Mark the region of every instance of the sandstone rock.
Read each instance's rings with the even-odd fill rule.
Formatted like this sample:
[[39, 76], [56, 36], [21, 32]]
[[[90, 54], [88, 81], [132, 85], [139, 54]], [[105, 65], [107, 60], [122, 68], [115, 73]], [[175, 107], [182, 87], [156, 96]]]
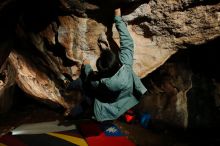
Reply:
[[192, 73], [185, 64], [179, 63], [167, 63], [161, 67], [151, 75], [148, 82], [146, 82], [149, 89], [150, 93], [144, 97], [140, 105], [140, 108], [142, 112], [147, 112], [153, 115], [153, 121], [161, 121], [167, 125], [174, 126], [182, 128], [186, 128], [188, 125], [188, 121], [187, 96], [187, 92], [191, 89], [192, 85], [191, 80]]
[[[119, 47], [119, 38], [116, 30], [112, 23], [112, 14], [113, 8], [117, 5], [122, 6], [122, 12], [124, 21], [128, 24], [129, 31], [134, 40], [135, 45], [134, 64], [133, 68], [137, 75], [142, 78], [153, 72], [165, 62], [180, 49], [186, 48], [190, 45], [196, 45], [205, 43], [220, 36], [220, 23], [219, 19], [220, 3], [217, 1], [208, 2], [205, 0], [179, 0], [175, 1], [171, 0], [151, 0], [145, 1], [139, 0], [103, 1], [99, 0], [95, 1], [61, 0], [55, 2], [50, 0], [44, 1], [39, 1], [35, 0], [30, 2], [24, 1], [17, 6], [17, 13], [12, 25], [8, 26], [7, 30], [11, 30], [9, 34], [16, 34], [14, 49], [9, 58], [10, 64], [16, 69], [16, 82], [23, 91], [39, 100], [48, 101], [58, 104], [69, 110], [75, 103], [71, 105], [62, 96], [60, 92], [63, 86], [59, 79], [63, 73], [69, 74], [74, 79], [80, 75], [80, 69], [83, 58], [89, 59], [94, 70], [96, 69], [95, 64], [100, 52], [97, 42], [99, 36], [102, 32], [106, 34], [111, 47], [115, 46]], [[174, 122], [180, 121], [181, 125], [187, 126], [187, 122], [186, 100], [185, 95], [190, 86], [189, 84], [178, 87], [182, 90], [177, 90], [175, 86], [181, 86], [177, 77], [183, 75], [180, 71], [178, 75], [174, 75], [168, 70], [170, 81], [166, 80], [159, 88], [164, 93], [162, 88], [166, 89], [167, 93], [163, 95], [157, 94], [158, 100], [164, 96], [164, 102], [169, 101], [172, 105], [164, 111], [163, 115], [168, 119], [175, 115], [180, 115]], [[9, 0], [5, 0], [0, 6], [0, 13], [11, 4]], [[169, 82], [174, 78], [174, 85]], [[4, 62], [6, 60], [1, 58], [0, 63]], [[184, 78], [189, 78], [188, 72]], [[24, 3], [30, 5], [21, 5]], [[35, 9], [34, 5], [38, 6]], [[168, 112], [173, 109], [173, 112]]]

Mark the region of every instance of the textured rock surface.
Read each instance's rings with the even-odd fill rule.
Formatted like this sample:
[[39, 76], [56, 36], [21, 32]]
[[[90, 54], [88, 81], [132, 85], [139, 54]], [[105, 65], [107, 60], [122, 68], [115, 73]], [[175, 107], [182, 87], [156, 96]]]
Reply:
[[[209, 3], [205, 1], [172, 1], [174, 0], [166, 1], [161, 1], [149, 1], [149, 3], [141, 5], [140, 7], [126, 17], [126, 20], [129, 21], [138, 23], [140, 27], [144, 28], [142, 32], [146, 32], [145, 36], [153, 39], [160, 48], [169, 48], [173, 49], [180, 48], [184, 48], [188, 46], [186, 45], [193, 44], [200, 44], [219, 36], [219, 24], [220, 26], [219, 18], [220, 4], [214, 1], [209, 5]], [[150, 34], [147, 33], [150, 32]]]
[[171, 126], [184, 127], [186, 128], [188, 125], [188, 120], [187, 93], [192, 86], [191, 79], [192, 72], [183, 64], [181, 63], [166, 63], [166, 64], [159, 68], [157, 71], [150, 75], [149, 80], [150, 81], [146, 81], [147, 85], [149, 88], [150, 93], [145, 97], [143, 99], [140, 105], [140, 109], [144, 112], [148, 112], [153, 115], [153, 120], [157, 121], [161, 121]]
[[15, 84], [15, 80], [14, 75], [15, 77], [15, 71], [13, 67], [6, 61], [3, 65], [1, 70], [0, 77], [0, 114], [7, 112], [11, 107], [13, 103], [14, 94]]
[[[205, 43], [220, 36], [220, 3], [216, 0], [209, 2], [205, 0], [149, 0], [145, 1], [139, 0], [129, 2], [125, 0], [117, 1], [89, 1], [82, 2], [78, 0], [60, 0], [55, 2], [51, 0], [42, 1], [33, 0], [32, 2], [24, 0], [15, 5], [15, 1], [4, 0], [0, 7], [0, 19], [6, 20], [1, 25], [2, 34], [1, 38], [6, 35], [6, 40], [13, 40], [14, 46], [8, 46], [8, 49], [15, 49], [10, 55], [9, 61], [16, 71], [16, 82], [23, 91], [39, 100], [48, 101], [58, 104], [64, 107], [67, 111], [78, 102], [68, 102], [62, 96], [60, 92], [63, 86], [59, 79], [62, 73], [66, 73], [76, 78], [79, 76], [81, 63], [84, 58], [88, 58], [95, 70], [95, 64], [100, 52], [97, 42], [99, 35], [104, 32], [107, 36], [109, 43], [112, 48], [119, 45], [119, 38], [116, 30], [112, 23], [112, 7], [121, 4], [123, 17], [134, 40], [135, 45], [134, 64], [133, 68], [137, 75], [143, 78], [155, 70], [180, 49], [186, 48], [190, 45], [196, 45]], [[176, 115], [183, 114], [175, 122], [180, 121], [181, 125], [187, 126], [187, 107], [185, 95], [190, 86], [188, 83], [176, 89], [175, 82], [184, 82], [183, 80], [179, 81], [178, 76], [189, 79], [189, 75], [183, 75], [182, 72], [177, 71], [179, 75], [174, 75], [167, 66], [170, 81], [158, 86], [167, 90], [165, 95], [155, 93], [156, 99], [171, 100], [171, 105], [166, 108], [162, 112], [165, 118], [170, 119]], [[7, 54], [1, 56], [0, 64], [4, 63]], [[9, 15], [13, 18], [12, 20], [6, 19]], [[175, 112], [170, 113], [171, 109]], [[14, 13], [11, 12], [16, 8]], [[5, 51], [1, 48], [1, 52]]]
[[[159, 122], [158, 126], [159, 125], [167, 124], [171, 126], [185, 127], [194, 129], [195, 128], [202, 129], [202, 131], [205, 129], [217, 129], [220, 118], [219, 101], [220, 98], [219, 93], [219, 81], [220, 83], [218, 64], [215, 63], [220, 61], [218, 54], [219, 38], [214, 40], [202, 45], [189, 47], [188, 50], [182, 50], [169, 59], [165, 64], [149, 75], [143, 80], [146, 84], [149, 90], [149, 94], [144, 99], [142, 103], [141, 101], [140, 109], [149, 113], [152, 114], [154, 123]], [[163, 126], [160, 127], [164, 128]]]

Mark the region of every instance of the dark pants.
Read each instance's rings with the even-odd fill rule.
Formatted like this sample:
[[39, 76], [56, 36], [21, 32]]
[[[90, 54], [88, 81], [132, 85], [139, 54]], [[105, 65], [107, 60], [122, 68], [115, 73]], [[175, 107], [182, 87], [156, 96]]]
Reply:
[[81, 78], [77, 78], [79, 79], [74, 80], [71, 82], [70, 83], [67, 88], [67, 90], [75, 90], [75, 89], [79, 90], [83, 90], [83, 84]]
[[80, 90], [82, 94], [83, 98], [82, 102], [81, 103], [81, 104], [76, 105], [76, 107], [72, 109], [71, 113], [69, 114], [74, 117], [75, 116], [77, 116], [84, 113], [86, 109], [90, 108], [92, 106], [92, 102], [91, 97], [90, 99], [88, 95], [87, 97], [87, 94], [83, 91], [85, 91], [83, 87], [83, 83], [81, 78], [77, 78], [79, 79], [74, 80], [70, 83], [66, 89], [67, 90]]

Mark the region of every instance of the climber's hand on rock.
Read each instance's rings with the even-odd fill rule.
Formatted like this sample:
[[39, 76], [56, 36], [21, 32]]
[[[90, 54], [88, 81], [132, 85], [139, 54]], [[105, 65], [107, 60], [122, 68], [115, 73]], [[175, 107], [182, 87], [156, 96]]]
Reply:
[[83, 61], [83, 65], [90, 64], [90, 61], [88, 59], [84, 59]]
[[114, 11], [115, 16], [121, 16], [121, 9], [120, 8], [116, 8]]

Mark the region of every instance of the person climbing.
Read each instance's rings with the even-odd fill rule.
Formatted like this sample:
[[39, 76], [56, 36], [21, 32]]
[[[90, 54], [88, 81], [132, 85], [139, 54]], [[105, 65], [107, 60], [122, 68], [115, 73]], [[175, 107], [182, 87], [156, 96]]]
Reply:
[[117, 56], [111, 49], [103, 49], [96, 63], [97, 70], [99, 70], [94, 74], [98, 74], [98, 80], [91, 79], [94, 73], [93, 69], [90, 65], [88, 60], [85, 60], [82, 69], [85, 75], [85, 80], [89, 80], [91, 88], [95, 91], [99, 92], [105, 92], [99, 96], [95, 97], [94, 102], [94, 113], [96, 120], [100, 121], [113, 120], [118, 118], [122, 115], [127, 111], [136, 105], [137, 105], [138, 101], [134, 95], [134, 91], [138, 93], [140, 97], [148, 90], [144, 86], [140, 80], [135, 74], [132, 69], [133, 63], [134, 45], [132, 37], [130, 35], [125, 23], [123, 21], [121, 15], [121, 10], [122, 9], [118, 8], [114, 10], [115, 17], [114, 15], [114, 22], [120, 37], [120, 49]]
[[[99, 57], [96, 62], [97, 71], [93, 71], [91, 66], [89, 60], [85, 59], [83, 62], [81, 73], [82, 85], [90, 97], [94, 97], [93, 110], [95, 117], [96, 121], [105, 121], [114, 120], [120, 117], [130, 109], [137, 105], [139, 101], [134, 95], [134, 92], [138, 93], [139, 96], [142, 96], [147, 90], [140, 80], [134, 72], [132, 68], [133, 64], [134, 45], [132, 37], [130, 35], [125, 23], [123, 21], [121, 15], [121, 9], [117, 7], [114, 11], [114, 22], [120, 37], [120, 49], [117, 56], [110, 48], [103, 48]], [[107, 43], [105, 46], [109, 46]]]

